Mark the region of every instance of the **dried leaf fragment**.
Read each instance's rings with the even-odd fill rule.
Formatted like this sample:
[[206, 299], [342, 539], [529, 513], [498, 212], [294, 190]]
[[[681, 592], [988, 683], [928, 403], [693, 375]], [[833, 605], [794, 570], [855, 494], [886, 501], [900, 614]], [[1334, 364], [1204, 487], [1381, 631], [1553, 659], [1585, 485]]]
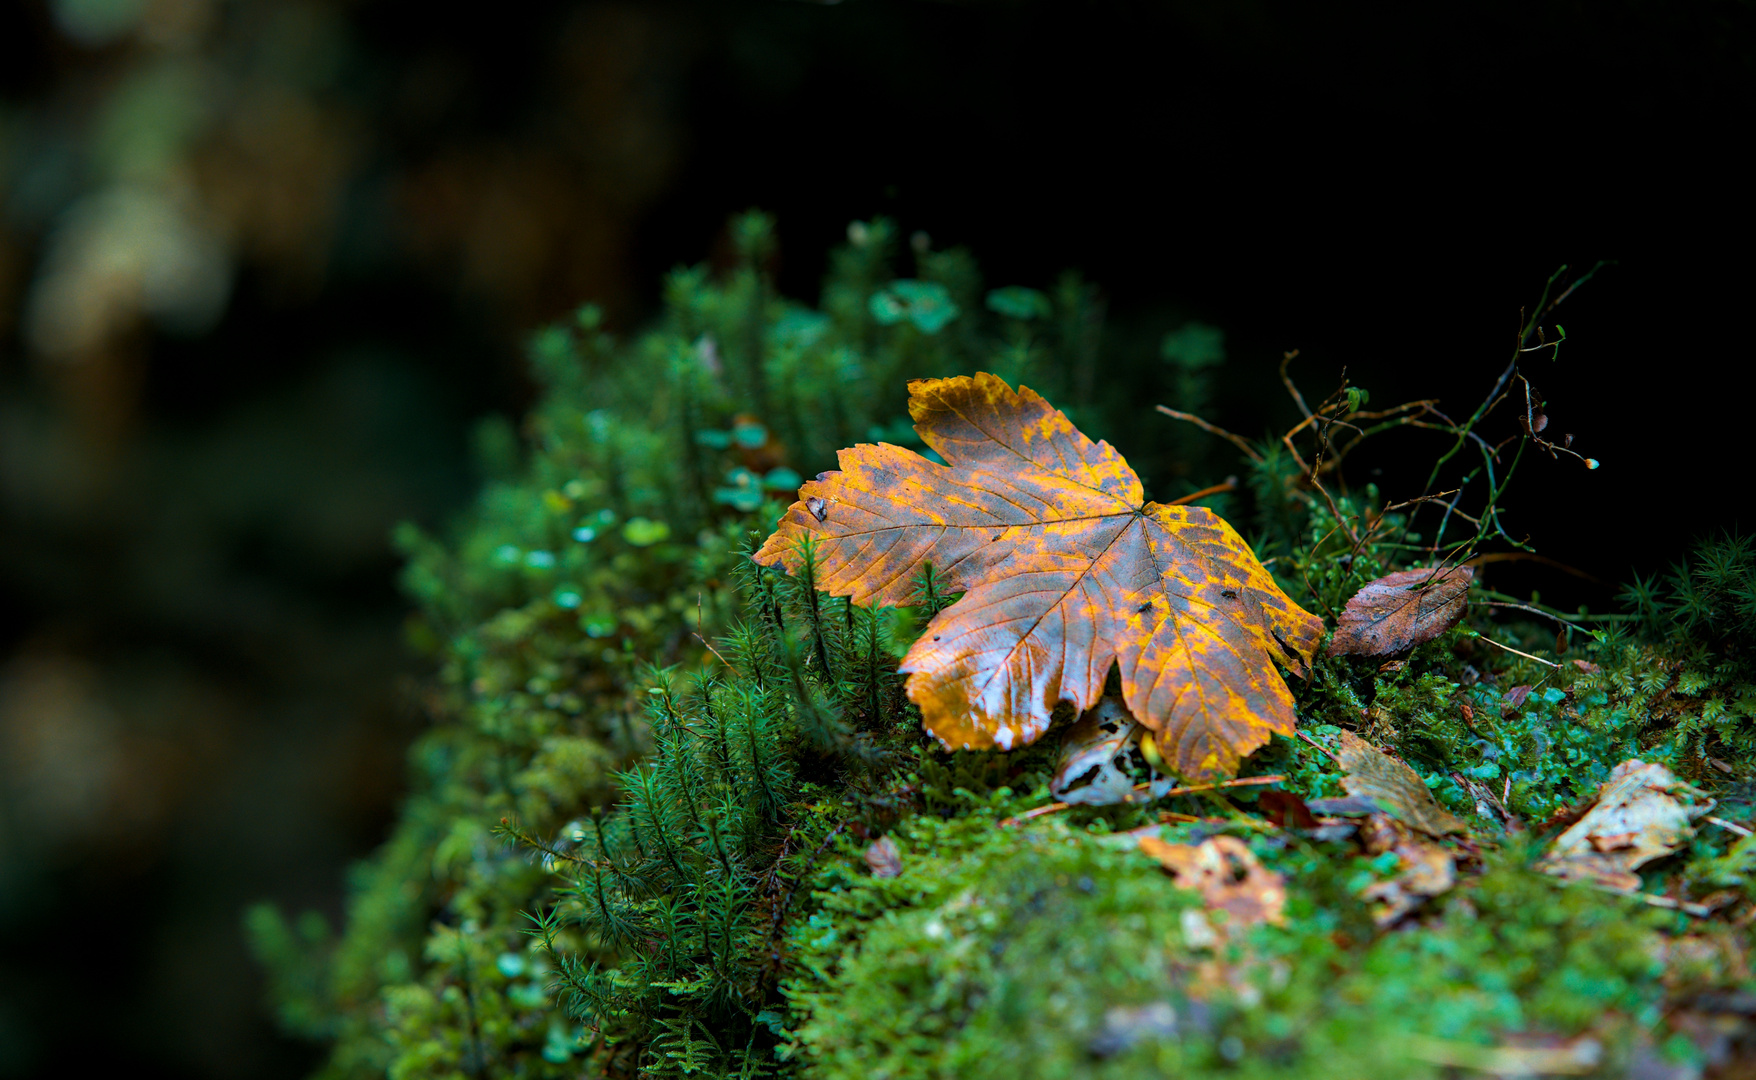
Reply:
[[1379, 658], [1401, 653], [1437, 637], [1460, 621], [1466, 605], [1466, 595], [1474, 575], [1473, 567], [1461, 566], [1442, 570], [1435, 568], [1402, 570], [1365, 584], [1345, 605], [1327, 652], [1329, 656], [1352, 655]]
[[1277, 789], [1271, 789], [1261, 793], [1257, 800], [1258, 809], [1274, 824], [1281, 827], [1290, 827], [1306, 829], [1319, 827], [1319, 822], [1306, 802], [1295, 794]]
[[1284, 925], [1285, 883], [1281, 875], [1262, 867], [1250, 849], [1238, 838], [1224, 835], [1212, 837], [1196, 846], [1173, 844], [1153, 835], [1142, 835], [1138, 842], [1141, 850], [1159, 861], [1174, 877], [1177, 886], [1199, 892], [1209, 909], [1227, 912], [1227, 929], [1242, 928], [1262, 922]]
[[1449, 891], [1456, 883], [1455, 864], [1452, 855], [1443, 848], [1411, 839], [1396, 845], [1393, 849], [1400, 860], [1401, 871], [1396, 878], [1369, 886], [1362, 895], [1367, 901], [1382, 905], [1373, 914], [1378, 926], [1390, 926], [1429, 899]]
[[881, 878], [890, 878], [898, 876], [901, 871], [900, 851], [894, 839], [889, 836], [885, 836], [871, 843], [864, 853], [864, 859], [874, 877]]
[[1642, 883], [1634, 871], [1641, 865], [1674, 852], [1693, 832], [1690, 822], [1712, 808], [1712, 802], [1696, 805], [1697, 790], [1679, 780], [1663, 765], [1631, 759], [1616, 766], [1598, 794], [1595, 804], [1583, 817], [1555, 839], [1538, 868], [1560, 878], [1585, 881], [1622, 891], [1637, 891]]
[[820, 587], [860, 603], [907, 604], [916, 572], [928, 561], [963, 598], [936, 616], [904, 658], [908, 696], [922, 708], [924, 727], [949, 749], [1013, 748], [1031, 743], [1045, 732], [1060, 700], [1083, 712], [1099, 702], [1110, 668], [1119, 666], [1125, 703], [1183, 778], [1204, 780], [1233, 775], [1243, 756], [1294, 726], [1293, 702], [1276, 664], [1303, 675], [1323, 634], [1322, 622], [1285, 596], [1237, 532], [1206, 508], [1147, 503], [1140, 478], [1113, 447], [1089, 439], [1036, 393], [982, 374], [910, 382], [910, 413], [923, 440], [949, 464], [941, 465], [896, 445], [859, 445], [839, 452], [840, 469], [801, 486], [800, 497], [754, 558], [797, 569], [804, 538], [815, 537]]
[[1343, 784], [1350, 795], [1370, 799], [1405, 823], [1435, 837], [1468, 831], [1465, 823], [1436, 804], [1422, 779], [1404, 763], [1379, 751], [1353, 733], [1343, 730], [1340, 734], [1341, 747], [1338, 758], [1345, 772]]
[[1107, 805], [1129, 801], [1134, 783], [1133, 777], [1126, 771], [1126, 764], [1139, 728], [1120, 698], [1108, 694], [1067, 730], [1058, 767], [1050, 782], [1050, 792], [1055, 799], [1074, 805]]

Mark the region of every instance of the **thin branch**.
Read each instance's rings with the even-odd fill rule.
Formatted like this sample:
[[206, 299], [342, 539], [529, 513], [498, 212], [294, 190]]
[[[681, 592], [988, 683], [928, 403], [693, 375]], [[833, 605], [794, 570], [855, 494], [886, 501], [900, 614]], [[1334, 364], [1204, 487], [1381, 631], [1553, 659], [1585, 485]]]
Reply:
[[1226, 439], [1241, 449], [1250, 459], [1259, 464], [1263, 462], [1263, 458], [1248, 441], [1239, 436], [1220, 428], [1193, 414], [1178, 411], [1159, 404], [1156, 410], [1175, 419], [1191, 423], [1210, 433]]
[[1309, 735], [1302, 731], [1294, 732], [1302, 739], [1333, 760], [1337, 760], [1337, 755], [1332, 751], [1318, 742]]
[[1295, 385], [1287, 374], [1287, 370], [1289, 363], [1299, 355], [1299, 350], [1295, 349], [1285, 353], [1279, 369], [1280, 378], [1302, 414], [1308, 420], [1312, 419], [1313, 414]]
[[[1211, 792], [1238, 787], [1264, 785], [1286, 781], [1286, 775], [1277, 775], [1240, 778], [1215, 784], [1172, 788], [1156, 798], [1167, 798], [1183, 795]], [[999, 821], [998, 826], [1007, 827], [1040, 817], [1063, 811], [1077, 804], [1057, 802]], [[1152, 782], [1146, 782], [1133, 786], [1132, 792], [1149, 791]]]
[[1709, 822], [1742, 837], [1749, 837], [1756, 834], [1750, 829], [1711, 815], [1704, 818]]
[[1673, 899], [1668, 897], [1638, 892], [1629, 892], [1592, 882], [1585, 882], [1591, 887], [1598, 890], [1631, 899], [1635, 899], [1652, 906], [1679, 911], [1696, 917], [1703, 918], [1711, 916], [1714, 910], [1706, 905]]
[[1574, 625], [1571, 621], [1555, 613], [1521, 603], [1497, 601], [1477, 601], [1478, 606], [1509, 608], [1522, 610], [1545, 617], [1565, 627], [1570, 627]]
[[730, 662], [709, 642], [698, 633], [691, 634], [699, 641], [729, 670], [735, 671], [736, 670]]
[[1551, 668], [1561, 668], [1560, 664], [1552, 662], [1500, 643], [1485, 635], [1476, 633], [1471, 635], [1503, 650], [1534, 661]]
[[1238, 485], [1236, 476], [1230, 476], [1223, 483], [1205, 488], [1162, 504], [1166, 506], [1184, 505], [1210, 495], [1236, 490]]
[[1567, 564], [1532, 552], [1499, 552], [1475, 556], [1465, 564], [1474, 567], [1497, 562], [1532, 561], [1553, 567], [1571, 575], [1595, 583], [1600, 583], [1600, 579]]

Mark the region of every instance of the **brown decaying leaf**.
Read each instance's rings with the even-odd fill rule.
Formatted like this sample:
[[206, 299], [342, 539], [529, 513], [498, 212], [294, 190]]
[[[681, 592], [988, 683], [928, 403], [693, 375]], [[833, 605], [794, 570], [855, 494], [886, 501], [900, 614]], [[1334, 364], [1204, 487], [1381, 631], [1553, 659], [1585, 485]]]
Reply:
[[1257, 804], [1260, 811], [1278, 827], [1315, 828], [1320, 824], [1305, 801], [1295, 794], [1272, 788], [1259, 794]]
[[1461, 566], [1440, 571], [1436, 568], [1402, 570], [1374, 580], [1363, 587], [1346, 603], [1326, 654], [1383, 657], [1399, 653], [1431, 640], [1457, 624], [1464, 612], [1467, 591], [1475, 573], [1473, 567]]
[[904, 659], [908, 696], [922, 708], [924, 726], [947, 747], [1012, 749], [1042, 736], [1060, 700], [1084, 712], [1100, 699], [1109, 670], [1119, 664], [1125, 703], [1185, 778], [1203, 780], [1232, 775], [1243, 756], [1295, 726], [1291, 695], [1275, 669], [1277, 662], [1303, 675], [1323, 634], [1322, 622], [1287, 598], [1234, 530], [1205, 507], [1147, 504], [1139, 477], [1108, 443], [1092, 442], [1038, 395], [988, 374], [910, 382], [910, 411], [923, 441], [949, 463], [941, 466], [899, 446], [862, 444], [839, 452], [840, 469], [810, 481], [755, 559], [797, 569], [803, 539], [816, 538], [821, 588], [861, 603], [908, 604], [917, 570], [929, 561], [961, 600], [935, 617]]
[[1449, 891], [1456, 883], [1455, 863], [1450, 853], [1435, 845], [1416, 842], [1399, 845], [1394, 849], [1401, 863], [1402, 871], [1396, 878], [1369, 886], [1362, 895], [1365, 900], [1380, 905], [1373, 912], [1374, 921], [1380, 926], [1389, 926], [1420, 906], [1426, 900]]
[[1502, 715], [1509, 715], [1521, 707], [1533, 689], [1530, 685], [1521, 685], [1510, 688], [1503, 697], [1501, 703], [1501, 709]]
[[1106, 694], [1093, 709], [1089, 710], [1066, 731], [1059, 766], [1050, 781], [1050, 792], [1055, 799], [1073, 805], [1107, 805], [1129, 801], [1135, 780], [1124, 768], [1138, 726], [1119, 697]]
[[1465, 823], [1437, 805], [1420, 777], [1404, 763], [1380, 752], [1353, 733], [1343, 730], [1340, 734], [1341, 747], [1338, 758], [1346, 774], [1342, 782], [1351, 796], [1369, 798], [1407, 824], [1436, 837], [1468, 831]]
[[900, 851], [894, 839], [889, 836], [885, 836], [871, 843], [864, 853], [864, 859], [874, 877], [883, 878], [896, 877], [901, 871], [901, 862]]
[[1195, 846], [1172, 844], [1154, 835], [1142, 835], [1137, 842], [1141, 850], [1154, 858], [1175, 877], [1176, 886], [1198, 892], [1210, 910], [1224, 910], [1228, 916], [1226, 926], [1229, 931], [1263, 922], [1284, 925], [1285, 883], [1281, 875], [1262, 867], [1243, 840], [1225, 835], [1212, 837]]
[[1601, 788], [1593, 807], [1578, 821], [1555, 839], [1538, 868], [1559, 877], [1590, 882], [1620, 891], [1637, 891], [1642, 883], [1635, 870], [1646, 863], [1674, 852], [1693, 832], [1690, 821], [1708, 812], [1713, 804], [1695, 805], [1698, 792], [1661, 765], [1633, 759], [1617, 765]]

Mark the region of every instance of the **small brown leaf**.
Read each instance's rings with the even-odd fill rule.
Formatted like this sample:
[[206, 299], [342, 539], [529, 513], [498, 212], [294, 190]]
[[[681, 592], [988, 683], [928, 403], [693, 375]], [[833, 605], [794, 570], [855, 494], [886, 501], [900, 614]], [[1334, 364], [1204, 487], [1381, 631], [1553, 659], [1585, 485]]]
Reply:
[[1174, 877], [1176, 885], [1200, 893], [1208, 908], [1227, 912], [1227, 930], [1239, 929], [1262, 922], [1284, 925], [1285, 881], [1280, 875], [1261, 866], [1247, 846], [1234, 836], [1218, 835], [1195, 846], [1172, 844], [1152, 835], [1142, 835], [1138, 842], [1141, 850], [1159, 861]]
[[1131, 743], [1140, 729], [1119, 696], [1107, 695], [1066, 731], [1059, 765], [1050, 782], [1050, 792], [1056, 800], [1077, 805], [1107, 805], [1129, 801], [1134, 781], [1126, 769]]
[[868, 846], [864, 854], [864, 858], [873, 876], [879, 878], [895, 878], [901, 871], [900, 849], [892, 837], [884, 836]]
[[1435, 837], [1468, 831], [1465, 823], [1437, 805], [1421, 778], [1404, 763], [1380, 752], [1351, 732], [1343, 730], [1340, 734], [1341, 747], [1338, 757], [1346, 775], [1342, 783], [1350, 795], [1371, 799], [1403, 822]]
[[1327, 651], [1327, 655], [1357, 655], [1374, 658], [1389, 657], [1435, 638], [1461, 621], [1474, 569], [1465, 565], [1448, 569], [1413, 569], [1394, 572], [1365, 585], [1347, 602]]
[[1292, 793], [1275, 789], [1262, 792], [1258, 799], [1258, 807], [1271, 822], [1282, 827], [1317, 828], [1320, 823], [1302, 798]]
[[1601, 670], [1599, 665], [1583, 659], [1576, 659], [1571, 662], [1582, 672], [1588, 674], [1595, 674]]
[[1396, 878], [1369, 886], [1361, 895], [1367, 901], [1383, 904], [1373, 915], [1379, 926], [1389, 926], [1413, 910], [1429, 898], [1438, 896], [1450, 890], [1456, 882], [1455, 864], [1451, 854], [1438, 846], [1415, 841], [1398, 844], [1394, 849], [1403, 869]]
[[1501, 707], [1501, 715], [1508, 715], [1521, 707], [1533, 689], [1530, 685], [1520, 685], [1510, 688], [1502, 698]]
[[1674, 852], [1693, 832], [1690, 822], [1710, 810], [1712, 803], [1696, 806], [1693, 798], [1700, 794], [1661, 765], [1632, 759], [1617, 766], [1601, 788], [1593, 808], [1555, 840], [1537, 868], [1561, 878], [1587, 881], [1621, 891], [1637, 891], [1642, 883], [1635, 870], [1646, 863]]

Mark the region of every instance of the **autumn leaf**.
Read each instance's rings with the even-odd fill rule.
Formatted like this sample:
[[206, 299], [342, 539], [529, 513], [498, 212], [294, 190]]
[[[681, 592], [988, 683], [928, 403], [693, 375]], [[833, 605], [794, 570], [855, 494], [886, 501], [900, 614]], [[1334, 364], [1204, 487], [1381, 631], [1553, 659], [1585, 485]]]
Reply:
[[1401, 821], [1435, 837], [1468, 831], [1465, 823], [1437, 805], [1421, 778], [1403, 762], [1380, 752], [1353, 733], [1344, 730], [1339, 733], [1341, 746], [1338, 758], [1345, 772], [1343, 785], [1351, 796], [1370, 799]]
[[1276, 789], [1261, 792], [1257, 804], [1258, 808], [1271, 822], [1280, 827], [1317, 828], [1320, 824], [1309, 805], [1297, 795]]
[[1475, 573], [1472, 567], [1460, 566], [1441, 571], [1437, 568], [1402, 570], [1377, 579], [1362, 587], [1346, 604], [1326, 654], [1383, 657], [1401, 653], [1430, 640], [1459, 623], [1464, 612], [1467, 591]]
[[1090, 710], [1069, 728], [1065, 737], [1058, 766], [1050, 781], [1050, 794], [1056, 799], [1072, 805], [1107, 805], [1129, 801], [1135, 781], [1125, 768], [1139, 727], [1120, 698], [1107, 694], [1094, 709]]
[[871, 843], [864, 853], [864, 858], [874, 877], [883, 878], [896, 877], [901, 871], [901, 857], [899, 847], [892, 837], [886, 836]]
[[1601, 788], [1593, 807], [1577, 822], [1556, 838], [1538, 868], [1557, 877], [1586, 881], [1622, 891], [1638, 891], [1642, 882], [1634, 871], [1646, 863], [1671, 853], [1692, 835], [1691, 820], [1706, 813], [1712, 804], [1698, 805], [1693, 799], [1700, 793], [1674, 776], [1664, 765], [1632, 759], [1617, 765]]
[[929, 561], [960, 600], [936, 616], [904, 658], [908, 695], [922, 710], [925, 728], [949, 748], [1015, 748], [1045, 733], [1058, 701], [1084, 712], [1100, 699], [1110, 668], [1119, 665], [1124, 702], [1183, 776], [1200, 780], [1234, 773], [1243, 755], [1295, 726], [1292, 701], [1276, 663], [1303, 675], [1323, 634], [1322, 623], [1287, 598], [1232, 528], [1206, 508], [1147, 503], [1141, 481], [1115, 448], [1089, 439], [1037, 394], [988, 374], [910, 382], [910, 413], [923, 440], [948, 463], [941, 466], [899, 446], [862, 444], [840, 452], [840, 469], [809, 482], [755, 559], [797, 568], [802, 540], [815, 537], [819, 587], [862, 603], [904, 605], [920, 567]]
[[1209, 909], [1225, 911], [1229, 918], [1228, 927], [1244, 928], [1262, 922], [1283, 925], [1286, 897], [1284, 877], [1261, 866], [1246, 844], [1235, 837], [1224, 835], [1212, 837], [1198, 845], [1173, 844], [1153, 835], [1142, 835], [1137, 842], [1140, 850], [1158, 861], [1175, 879], [1176, 886], [1199, 892]]

